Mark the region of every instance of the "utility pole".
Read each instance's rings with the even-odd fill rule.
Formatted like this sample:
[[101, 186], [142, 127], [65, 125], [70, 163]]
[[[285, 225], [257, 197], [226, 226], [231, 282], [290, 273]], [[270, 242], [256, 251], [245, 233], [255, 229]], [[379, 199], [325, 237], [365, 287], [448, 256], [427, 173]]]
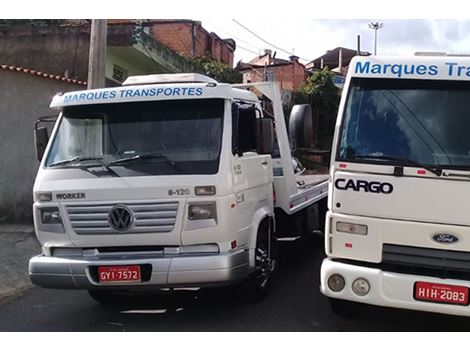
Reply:
[[374, 55], [377, 55], [377, 33], [378, 29], [380, 29], [384, 27], [384, 24], [382, 23], [377, 22], [375, 23], [372, 22], [368, 24], [369, 28], [375, 30], [374, 50]]
[[90, 43], [89, 57], [88, 74], [88, 82], [87, 87], [88, 89], [103, 88], [105, 87], [105, 73], [106, 55], [107, 19], [93, 19], [91, 24]]

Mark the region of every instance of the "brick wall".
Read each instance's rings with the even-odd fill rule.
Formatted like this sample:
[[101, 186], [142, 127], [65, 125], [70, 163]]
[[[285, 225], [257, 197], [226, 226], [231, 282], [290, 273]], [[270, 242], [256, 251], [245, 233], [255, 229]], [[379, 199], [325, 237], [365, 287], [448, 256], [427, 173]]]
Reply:
[[268, 66], [260, 68], [256, 68], [243, 72], [243, 81], [246, 83], [264, 81], [264, 76], [265, 70], [268, 75], [272, 75], [275, 81], [279, 83], [282, 90], [297, 90], [305, 81], [307, 77], [304, 66], [296, 61], [295, 61], [288, 64]]
[[154, 38], [166, 46], [180, 54], [187, 57], [191, 57], [193, 48], [192, 41], [192, 27], [191, 23], [160, 23], [152, 26], [152, 34]]
[[[174, 51], [186, 57], [196, 57], [209, 56], [232, 67], [234, 54], [231, 48], [220, 38], [214, 33], [207, 32], [202, 26], [200, 22], [194, 21], [171, 21], [152, 24], [152, 35], [157, 40]], [[194, 27], [194, 43], [193, 40], [193, 25]]]

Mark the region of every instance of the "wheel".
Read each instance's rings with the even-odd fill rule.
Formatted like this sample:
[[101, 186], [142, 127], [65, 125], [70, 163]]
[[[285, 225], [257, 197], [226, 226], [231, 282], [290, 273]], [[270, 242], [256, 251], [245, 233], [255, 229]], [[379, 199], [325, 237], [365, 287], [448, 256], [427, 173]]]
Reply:
[[113, 291], [109, 290], [88, 290], [88, 293], [91, 298], [96, 301], [102, 304], [112, 304], [116, 303], [117, 299], [117, 297]]
[[362, 311], [363, 307], [363, 305], [359, 303], [345, 300], [341, 300], [329, 297], [329, 304], [333, 312], [338, 315], [346, 317], [356, 316], [357, 315]]
[[272, 235], [272, 228], [270, 220], [264, 220], [260, 225], [258, 231], [255, 252], [255, 271], [241, 284], [241, 295], [247, 300], [256, 302], [261, 300], [267, 296], [271, 282], [273, 273], [276, 267], [277, 249], [277, 242]]

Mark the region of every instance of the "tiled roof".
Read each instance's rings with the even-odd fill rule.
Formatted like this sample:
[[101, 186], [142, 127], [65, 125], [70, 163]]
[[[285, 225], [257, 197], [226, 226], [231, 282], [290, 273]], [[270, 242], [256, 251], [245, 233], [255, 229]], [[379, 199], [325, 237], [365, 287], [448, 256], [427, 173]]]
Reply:
[[14, 72], [18, 72], [49, 79], [60, 81], [68, 83], [72, 83], [85, 86], [87, 85], [87, 81], [79, 81], [81, 80], [67, 78], [59, 75], [55, 75], [34, 70], [20, 67], [17, 66], [7, 65], [0, 64], [0, 68], [3, 70], [8, 70]]

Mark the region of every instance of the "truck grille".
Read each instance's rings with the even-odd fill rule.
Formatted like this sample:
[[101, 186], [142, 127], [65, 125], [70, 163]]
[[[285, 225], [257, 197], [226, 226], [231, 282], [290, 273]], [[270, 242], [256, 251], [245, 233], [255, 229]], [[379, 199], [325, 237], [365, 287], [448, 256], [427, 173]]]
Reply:
[[383, 248], [381, 268], [385, 270], [408, 273], [435, 276], [445, 278], [466, 279], [470, 279], [470, 252], [456, 251], [396, 245], [388, 244], [384, 244]]
[[[128, 230], [124, 232], [125, 234], [134, 233], [170, 232], [174, 229], [178, 208], [178, 202], [160, 202], [158, 203], [119, 203], [120, 205], [124, 205], [132, 211], [135, 220], [133, 226]], [[66, 205], [68, 217], [75, 232], [80, 235], [109, 234], [123, 234], [111, 228], [108, 222], [109, 213], [112, 208], [118, 204], [118, 203], [111, 203], [107, 204], [94, 204]]]

